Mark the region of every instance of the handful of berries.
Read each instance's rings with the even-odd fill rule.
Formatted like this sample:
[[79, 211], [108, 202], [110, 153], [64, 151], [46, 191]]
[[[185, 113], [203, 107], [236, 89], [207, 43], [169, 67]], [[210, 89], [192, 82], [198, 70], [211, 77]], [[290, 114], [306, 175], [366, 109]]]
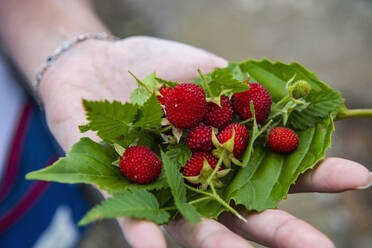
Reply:
[[[242, 121], [252, 120], [251, 103], [253, 104], [257, 123], [261, 124], [265, 122], [269, 116], [272, 102], [269, 92], [260, 83], [248, 83], [249, 89], [239, 93], [232, 94], [231, 99], [226, 95], [219, 95], [219, 103], [207, 101], [205, 92], [201, 86], [190, 83], [181, 83], [172, 88], [162, 85], [158, 93], [158, 100], [162, 104], [166, 119], [173, 127], [187, 130], [186, 143], [192, 152], [192, 156], [181, 169], [185, 179], [198, 187], [208, 188], [207, 181], [213, 170], [219, 170], [216, 174], [216, 178], [227, 175], [232, 160], [237, 165], [242, 165], [238, 158], [245, 150], [249, 140], [249, 132], [245, 124], [233, 123], [233, 115], [235, 111]], [[137, 147], [138, 153], [124, 153], [120, 162], [120, 167], [124, 175], [138, 183], [148, 183], [157, 179], [160, 174], [160, 170], [151, 168], [158, 168], [159, 159], [138, 160], [136, 157], [152, 156], [156, 159], [156, 155], [147, 149]], [[295, 150], [298, 144], [298, 137], [294, 131], [288, 128], [271, 126], [271, 131], [267, 139], [267, 144], [273, 151], [281, 153], [289, 153]], [[228, 168], [222, 171], [221, 161]], [[144, 181], [143, 178], [150, 178]]]
[[131, 103], [83, 101], [86, 112], [88, 123], [79, 127], [81, 132], [96, 131], [102, 142], [98, 143], [83, 137], [66, 156], [47, 168], [29, 173], [26, 178], [67, 183], [93, 183], [113, 196], [94, 208], [79, 223], [86, 224], [98, 219], [126, 216], [154, 221], [159, 224], [167, 223], [179, 213], [192, 223], [200, 222], [200, 217], [215, 218], [223, 211], [229, 211], [244, 220], [231, 205], [241, 204], [248, 210], [262, 211], [268, 208], [275, 208], [281, 199], [285, 198], [291, 185], [296, 181], [299, 175], [312, 168], [324, 156], [331, 143], [331, 135], [334, 129], [333, 120], [365, 115], [372, 115], [372, 111], [348, 110], [343, 104], [343, 99], [340, 94], [322, 82], [313, 74], [297, 63], [285, 64], [278, 62], [248, 60], [241, 63], [230, 63], [227, 68], [216, 68], [214, 72], [205, 75], [199, 70], [200, 76], [191, 83], [173, 82], [158, 78], [154, 73], [142, 80], [133, 75], [139, 86], [131, 95]]

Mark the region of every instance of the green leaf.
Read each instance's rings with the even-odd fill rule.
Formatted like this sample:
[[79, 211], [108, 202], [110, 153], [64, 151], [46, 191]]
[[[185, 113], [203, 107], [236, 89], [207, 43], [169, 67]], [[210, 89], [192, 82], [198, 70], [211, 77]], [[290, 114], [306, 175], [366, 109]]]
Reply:
[[147, 76], [146, 77], [143, 81], [144, 84], [149, 88], [153, 90], [156, 88], [156, 73], [154, 72], [152, 73]]
[[130, 99], [132, 104], [136, 104], [142, 106], [151, 95], [150, 92], [149, 92], [143, 88], [136, 88], [131, 94]]
[[259, 61], [249, 59], [245, 62], [241, 63], [240, 66], [243, 72], [246, 72], [258, 82], [264, 86], [265, 88], [269, 90], [272, 100], [276, 102], [280, 100], [287, 95], [286, 83], [296, 74], [295, 81], [300, 80], [304, 80], [308, 82], [311, 86], [311, 90], [317, 92], [323, 90], [327, 90], [332, 89], [327, 85], [320, 81], [314, 73], [309, 71], [299, 64], [294, 62], [287, 64], [281, 62], [277, 62], [273, 63], [266, 59]]
[[245, 73], [241, 70], [240, 65], [239, 63], [234, 63], [230, 62], [228, 65], [227, 69], [231, 72], [234, 78], [242, 82], [246, 80], [247, 78], [247, 73]]
[[138, 146], [145, 146], [151, 150], [157, 144], [154, 144], [154, 138], [153, 134], [149, 132], [144, 131], [140, 133], [137, 143]]
[[139, 140], [142, 135], [140, 128], [136, 128], [130, 127], [126, 132], [124, 137], [120, 138], [121, 139], [116, 139], [117, 143], [118, 143], [125, 148], [127, 148], [131, 145], [136, 141]]
[[343, 100], [340, 93], [332, 89], [318, 78], [313, 72], [311, 72], [298, 63], [294, 62], [287, 64], [280, 62], [273, 63], [266, 59], [259, 61], [249, 59], [245, 62], [241, 63], [240, 66], [243, 72], [247, 72], [252, 78], [264, 86], [269, 92], [273, 101], [277, 102], [288, 95], [288, 92], [286, 87], [287, 81], [293, 78], [293, 81], [304, 80], [310, 84], [311, 88], [311, 93], [305, 98], [306, 102], [310, 103], [308, 107], [300, 112], [295, 110], [290, 116], [289, 121], [295, 129], [303, 130], [309, 127], [313, 127], [317, 123], [323, 118], [329, 115], [330, 112], [337, 110], [342, 107]]
[[253, 148], [254, 143], [256, 140], [256, 139], [260, 137], [260, 135], [268, 129], [272, 122], [272, 120], [268, 121], [264, 126], [259, 128], [256, 120], [256, 116], [254, 106], [253, 101], [250, 101], [250, 110], [252, 114], [252, 119], [253, 125], [252, 123], [252, 128], [249, 133], [250, 133], [249, 141], [243, 157], [243, 162], [242, 166], [243, 166], [247, 165], [250, 160]]
[[137, 106], [132, 104], [128, 103], [123, 104], [117, 101], [110, 103], [108, 100], [99, 102], [97, 101], [91, 101], [83, 100], [83, 105], [86, 111], [87, 119], [89, 124], [80, 127], [80, 129], [83, 133], [89, 130], [97, 131], [98, 136], [109, 143], [118, 143], [117, 140], [121, 135], [125, 134], [128, 127], [134, 120], [138, 110]]
[[209, 218], [217, 218], [218, 215], [224, 211], [226, 211], [226, 208], [216, 201], [214, 200], [209, 200], [205, 201], [195, 204], [195, 207], [200, 214], [204, 217]]
[[163, 114], [162, 108], [160, 104], [155, 95], [152, 95], [144, 104], [141, 108], [141, 114], [140, 118], [135, 124], [136, 127], [140, 127], [144, 129], [149, 129], [156, 128], [160, 127], [161, 121]]
[[130, 190], [126, 190], [119, 192], [115, 193], [112, 198], [108, 198], [99, 205], [95, 207], [87, 213], [79, 223], [79, 225], [85, 225], [94, 221], [107, 218], [126, 217], [133, 217], [139, 219], [146, 219], [154, 222], [160, 225], [168, 222], [170, 218], [170, 214], [164, 210], [160, 210], [158, 202], [154, 195], [147, 191], [142, 189], [136, 189], [134, 188]]
[[172, 88], [178, 85], [178, 83], [176, 82], [165, 80], [157, 77], [155, 78], [156, 80], [157, 81], [162, 84], [164, 84], [164, 85], [169, 87]]
[[229, 200], [233, 200], [238, 204], [242, 204], [249, 210], [263, 211], [268, 208], [275, 208], [278, 204], [280, 200], [285, 198], [291, 185], [294, 184], [300, 174], [315, 166], [317, 162], [324, 158], [327, 150], [331, 144], [331, 135], [334, 129], [332, 117], [328, 117], [316, 126], [297, 133], [299, 137], [299, 144], [296, 150], [289, 154], [281, 154], [273, 152], [268, 148], [258, 144], [255, 148], [250, 161], [245, 167], [239, 170], [237, 174], [228, 187], [225, 192], [225, 197]]
[[107, 191], [112, 192], [134, 187], [148, 189], [158, 189], [167, 187], [167, 185], [165, 177], [161, 175], [155, 182], [145, 185], [137, 184], [130, 181], [122, 174], [119, 168], [112, 165], [113, 162], [118, 159], [118, 155], [112, 147], [96, 143], [88, 138], [82, 138], [79, 142], [75, 144], [65, 157], [60, 159], [50, 166], [40, 170], [28, 173], [25, 179], [36, 180], [53, 181], [63, 183], [82, 183], [95, 184], [100, 188]]
[[161, 155], [163, 164], [163, 168], [165, 172], [165, 175], [173, 196], [175, 204], [180, 212], [190, 223], [194, 224], [200, 222], [200, 214], [196, 211], [195, 207], [188, 203], [187, 204], [186, 190], [183, 178], [179, 170], [178, 166], [172, 163], [168, 155], [161, 151]]
[[190, 158], [192, 154], [190, 149], [184, 144], [176, 144], [174, 145], [170, 145], [168, 146], [168, 150], [166, 153], [172, 163], [179, 167], [184, 166], [186, 163]]
[[171, 194], [170, 188], [163, 188], [165, 189], [160, 189], [152, 192], [153, 194], [156, 198], [159, 203], [159, 204], [161, 208], [166, 207], [174, 206], [172, 192]]
[[210, 75], [212, 80], [208, 83], [213, 93], [217, 96], [224, 90], [230, 90], [229, 92], [233, 93], [237, 93], [242, 92], [249, 90], [249, 86], [247, 84], [240, 81], [234, 77], [233, 73], [230, 72], [228, 68], [216, 68]]
[[130, 98], [132, 104], [137, 104], [141, 106], [146, 102], [155, 91], [156, 89], [156, 76], [155, 72], [149, 75], [143, 80], [138, 79], [135, 75], [131, 74], [136, 80], [138, 84], [138, 88], [133, 91]]
[[295, 110], [291, 114], [289, 118], [289, 122], [293, 128], [303, 130], [309, 127], [313, 126], [317, 123], [324, 117], [328, 115], [329, 113], [338, 109], [342, 106], [343, 100], [339, 92], [331, 90], [324, 90], [319, 92], [311, 92], [309, 95], [305, 97], [305, 100], [311, 104], [306, 108], [300, 112]]

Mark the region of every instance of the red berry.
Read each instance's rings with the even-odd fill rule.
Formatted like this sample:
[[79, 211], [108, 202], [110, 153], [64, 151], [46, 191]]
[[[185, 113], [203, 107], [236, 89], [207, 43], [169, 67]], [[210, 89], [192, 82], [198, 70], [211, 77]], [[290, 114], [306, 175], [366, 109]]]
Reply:
[[229, 140], [233, 135], [233, 130], [235, 130], [234, 144], [233, 151], [234, 156], [237, 157], [241, 155], [246, 147], [248, 142], [249, 134], [247, 129], [245, 125], [236, 123], [234, 123], [229, 125], [218, 134], [217, 138], [220, 143], [223, 144]]
[[171, 124], [179, 128], [191, 128], [197, 126], [204, 116], [206, 111], [206, 99], [205, 94], [203, 90], [200, 86], [193, 84], [179, 84], [174, 88], [169, 91], [165, 98], [165, 109], [167, 118]]
[[157, 96], [158, 101], [163, 105], [165, 104], [165, 98], [168, 94], [171, 89], [171, 88], [163, 86], [164, 87], [161, 87], [159, 91], [161, 95], [162, 96]]
[[249, 83], [250, 89], [247, 91], [239, 93], [234, 93], [232, 101], [235, 112], [239, 115], [242, 120], [250, 119], [252, 116], [250, 109], [250, 102], [253, 101], [257, 123], [261, 124], [266, 120], [270, 113], [271, 105], [272, 103], [269, 92], [261, 85], [257, 83]]
[[[194, 152], [191, 157], [187, 162], [185, 166], [182, 169], [182, 174], [185, 176], [197, 176], [201, 173], [200, 172], [203, 167], [204, 160], [205, 158], [213, 170], [215, 168], [218, 162], [218, 159], [208, 152], [202, 152], [198, 151], [200, 152]], [[220, 166], [220, 170], [222, 169]]]
[[206, 126], [200, 125], [200, 126], [193, 128], [188, 134], [186, 140], [187, 146], [192, 150], [209, 151], [211, 150], [213, 146], [212, 141], [212, 128], [208, 126]]
[[226, 96], [222, 96], [220, 97], [221, 103], [221, 107], [220, 107], [216, 104], [212, 102], [207, 103], [207, 110], [205, 115], [203, 121], [206, 124], [214, 127], [220, 129], [224, 128], [228, 125], [232, 123], [233, 113], [233, 112], [229, 98]]
[[288, 128], [282, 127], [277, 127], [273, 129], [269, 135], [268, 140], [268, 144], [271, 149], [276, 152], [283, 153], [289, 153], [293, 151], [297, 148], [299, 140], [299, 139], [296, 133], [292, 130]]
[[134, 146], [126, 149], [126, 150], [120, 160], [120, 169], [125, 176], [131, 180], [138, 183], [143, 184], [147, 184], [157, 179], [161, 172], [162, 166], [161, 162], [157, 157], [151, 150], [146, 147], [142, 146]]

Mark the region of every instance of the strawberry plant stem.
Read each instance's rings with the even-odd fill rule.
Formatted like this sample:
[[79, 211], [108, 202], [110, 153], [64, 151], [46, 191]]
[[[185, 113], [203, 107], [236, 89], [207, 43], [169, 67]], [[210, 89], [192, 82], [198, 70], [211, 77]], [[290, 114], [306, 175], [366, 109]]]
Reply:
[[[254, 141], [269, 127], [272, 122], [272, 120], [271, 120], [267, 122], [264, 127], [260, 128], [262, 129], [253, 128], [252, 132], [252, 136], [250, 139], [246, 152], [247, 156], [246, 158], [244, 157], [243, 163], [243, 167], [247, 165], [249, 162], [251, 157]], [[257, 126], [256, 122], [254, 120], [254, 125]]]
[[[195, 204], [199, 202], [206, 201], [204, 200], [208, 200], [211, 198], [208, 196], [204, 197], [201, 198], [197, 199], [196, 199], [187, 203], [191, 204]], [[161, 208], [160, 210], [168, 211], [169, 210], [175, 210], [178, 208], [175, 206], [171, 206], [169, 207]]]
[[290, 100], [290, 96], [288, 94], [287, 96], [283, 98], [278, 102], [275, 104], [279, 105], [284, 104], [284, 105]]
[[211, 184], [211, 182], [213, 179], [213, 178], [219, 169], [226, 154], [226, 150], [224, 150], [221, 155], [218, 161], [218, 162], [210, 176], [208, 177], [207, 182], [207, 186]]
[[372, 117], [372, 109], [343, 109], [345, 110], [341, 110], [337, 115], [335, 120], [340, 120], [352, 118], [359, 117]]
[[172, 129], [172, 126], [170, 125], [166, 127], [155, 131], [157, 133], [162, 133]]
[[213, 198], [213, 195], [211, 193], [204, 191], [198, 189], [190, 186], [186, 184], [185, 183], [185, 187], [192, 191], [202, 194], [203, 194], [205, 195]]
[[242, 121], [239, 123], [244, 125], [248, 123], [254, 119], [252, 118], [248, 118], [250, 119], [247, 119], [243, 121]]
[[128, 69], [128, 71], [136, 80], [138, 84], [144, 88], [145, 88], [146, 91], [149, 91], [147, 92], [151, 94], [154, 92], [151, 90], [139, 79], [130, 71]]
[[236, 216], [240, 219], [245, 222], [247, 222], [245, 218], [241, 216], [238, 212], [227, 203], [216, 193], [213, 183], [211, 184], [210, 184], [213, 194], [213, 198], [217, 201], [227, 209], [233, 213]]
[[215, 200], [221, 204], [223, 206], [230, 211], [240, 219], [245, 222], [246, 222], [246, 219], [243, 217], [233, 208], [220, 197], [217, 193], [213, 185], [214, 184], [210, 184], [211, 190], [212, 188], [212, 193], [206, 192], [190, 186], [189, 185], [185, 185], [185, 187], [192, 191], [202, 194], [203, 194]]
[[202, 73], [200, 69], [198, 69], [198, 72], [202, 80], [204, 88], [206, 89], [209, 95], [209, 97], [214, 97], [214, 96], [207, 83], [203, 74]]
[[201, 198], [197, 199], [196, 199], [187, 203], [191, 204], [195, 204], [199, 202], [206, 201], [204, 200], [208, 200], [211, 198], [208, 196], [204, 197]]

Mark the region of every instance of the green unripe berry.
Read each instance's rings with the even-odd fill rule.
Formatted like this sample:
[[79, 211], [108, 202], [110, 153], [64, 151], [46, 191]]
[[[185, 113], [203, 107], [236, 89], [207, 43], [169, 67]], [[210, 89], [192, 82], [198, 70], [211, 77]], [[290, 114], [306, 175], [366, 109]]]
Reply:
[[310, 93], [311, 89], [311, 87], [309, 83], [303, 80], [299, 80], [293, 85], [289, 87], [289, 91], [291, 95], [294, 99], [298, 99], [306, 96]]

